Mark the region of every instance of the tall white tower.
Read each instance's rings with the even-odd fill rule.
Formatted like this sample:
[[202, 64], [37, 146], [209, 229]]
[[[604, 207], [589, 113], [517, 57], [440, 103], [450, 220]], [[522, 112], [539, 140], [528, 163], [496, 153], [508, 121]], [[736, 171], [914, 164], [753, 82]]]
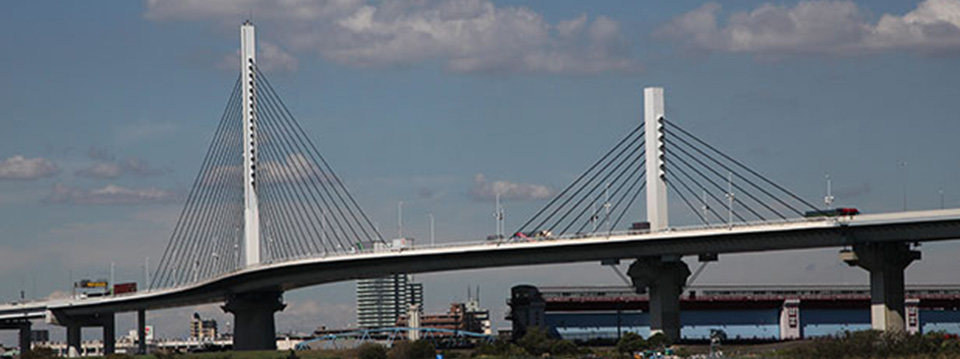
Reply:
[[645, 155], [646, 162], [645, 171], [647, 206], [647, 216], [651, 231], [656, 232], [664, 230], [668, 227], [668, 217], [667, 188], [665, 180], [663, 129], [664, 105], [663, 88], [656, 87], [644, 88]]
[[260, 231], [258, 197], [256, 189], [257, 185], [255, 175], [257, 163], [257, 121], [256, 104], [257, 98], [255, 86], [256, 80], [256, 72], [254, 67], [256, 63], [255, 27], [248, 19], [241, 27], [241, 68], [243, 139], [243, 148], [244, 168], [243, 172], [245, 205], [244, 238], [245, 267], [250, 267], [260, 263]]

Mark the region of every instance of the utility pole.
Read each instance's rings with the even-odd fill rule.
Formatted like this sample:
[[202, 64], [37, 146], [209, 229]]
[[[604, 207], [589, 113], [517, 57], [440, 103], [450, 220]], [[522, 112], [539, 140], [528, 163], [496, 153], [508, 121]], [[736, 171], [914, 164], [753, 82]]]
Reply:
[[907, 211], [908, 206], [907, 205], [907, 161], [900, 161], [898, 165], [901, 169], [902, 189], [902, 207], [903, 211]]
[[398, 201], [398, 238], [403, 238], [403, 228], [402, 215], [403, 201]]
[[496, 234], [498, 239], [504, 238], [504, 213], [503, 208], [500, 203], [500, 193], [495, 193], [495, 214], [494, 214], [496, 221]]
[[728, 173], [728, 192], [726, 196], [728, 200], [728, 226], [732, 228], [733, 218], [733, 207], [735, 199], [735, 194], [733, 193], [732, 180], [732, 173]]
[[940, 209], [944, 209], [945, 208], [944, 203], [944, 191], [941, 187], [938, 192], [939, 192], [940, 202]]
[[428, 216], [430, 221], [430, 236], [431, 246], [435, 246], [435, 223], [434, 216], [431, 212]]
[[827, 209], [831, 209], [833, 205], [834, 198], [831, 193], [831, 179], [829, 173], [827, 173], [826, 175], [825, 173], [826, 187], [826, 195], [824, 199], [825, 204]]
[[150, 268], [149, 261], [149, 257], [146, 257], [144, 263], [144, 274], [143, 272], [144, 279], [144, 283], [143, 287], [148, 290], [150, 285], [151, 285], [149, 275]]

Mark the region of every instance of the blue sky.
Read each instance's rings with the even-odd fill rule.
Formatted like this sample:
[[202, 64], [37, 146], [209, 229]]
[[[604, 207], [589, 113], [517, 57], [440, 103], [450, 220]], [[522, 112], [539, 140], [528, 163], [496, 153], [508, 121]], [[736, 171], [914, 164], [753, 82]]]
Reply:
[[[948, 207], [960, 207], [960, 172], [954, 146], [960, 125], [960, 0], [846, 2], [742, 1], [722, 6], [707, 2], [457, 1], [181, 1], [83, 3], [14, 0], [0, 15], [0, 129], [0, 299], [15, 300], [22, 288], [30, 298], [67, 290], [70, 278], [105, 277], [112, 260], [122, 280], [140, 280], [145, 257], [157, 263], [234, 81], [239, 22], [251, 14], [258, 27], [260, 63], [289, 106], [383, 232], [396, 233], [396, 201], [404, 201], [405, 232], [423, 240], [428, 238], [428, 213], [436, 214], [438, 242], [472, 240], [494, 232], [492, 192], [504, 188], [509, 231], [546, 202], [530, 192], [560, 190], [642, 118], [642, 87], [664, 86], [668, 117], [813, 202], [822, 200], [824, 173], [831, 173], [839, 204], [875, 213], [901, 209], [903, 170], [896, 165], [906, 160], [908, 207], [938, 208], [941, 188]], [[465, 296], [465, 283], [479, 284], [502, 326], [503, 300], [512, 284], [617, 284], [618, 277], [594, 263], [422, 275], [431, 312]], [[725, 256], [699, 279], [709, 283], [865, 282], [865, 275], [838, 262], [832, 250]], [[352, 324], [353, 285], [346, 283], [287, 293], [291, 306], [279, 317], [279, 329], [308, 331], [319, 325], [343, 326]], [[925, 260], [909, 267], [910, 282], [954, 282], [960, 245], [926, 244]], [[159, 334], [184, 335], [187, 309], [156, 317]], [[691, 215], [679, 207], [672, 209], [674, 223], [693, 223]], [[198, 309], [222, 318], [215, 307]]]

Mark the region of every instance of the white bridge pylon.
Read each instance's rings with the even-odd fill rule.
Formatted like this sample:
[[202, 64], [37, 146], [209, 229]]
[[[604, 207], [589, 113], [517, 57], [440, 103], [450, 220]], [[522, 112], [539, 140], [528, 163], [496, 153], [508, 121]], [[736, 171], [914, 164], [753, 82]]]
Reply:
[[669, 220], [667, 196], [667, 188], [664, 158], [663, 128], [664, 106], [664, 89], [659, 87], [649, 87], [644, 89], [644, 113], [646, 170], [646, 179], [647, 216], [651, 231], [657, 232], [667, 229], [669, 225]]
[[256, 105], [257, 97], [255, 72], [256, 58], [255, 27], [248, 19], [241, 27], [241, 43], [240, 60], [242, 95], [243, 146], [244, 200], [244, 240], [245, 266], [250, 267], [260, 264], [260, 220], [259, 205], [256, 182], [257, 150], [257, 125], [256, 121], [257, 109]]

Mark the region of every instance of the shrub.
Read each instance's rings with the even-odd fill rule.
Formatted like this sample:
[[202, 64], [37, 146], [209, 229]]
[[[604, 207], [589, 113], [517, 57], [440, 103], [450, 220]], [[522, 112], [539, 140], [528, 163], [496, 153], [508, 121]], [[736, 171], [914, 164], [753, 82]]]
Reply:
[[34, 347], [33, 349], [25, 352], [21, 354], [21, 359], [53, 359], [58, 357], [56, 353], [53, 349], [46, 347]]
[[388, 356], [391, 359], [432, 359], [436, 357], [436, 350], [432, 344], [424, 340], [412, 341], [414, 342], [406, 341], [395, 342], [392, 349], [389, 351]]
[[568, 340], [556, 340], [552, 345], [550, 349], [550, 353], [554, 355], [563, 356], [567, 356], [577, 354], [579, 350], [576, 344]]
[[512, 343], [502, 340], [497, 340], [491, 343], [485, 343], [478, 345], [474, 352], [474, 355], [487, 356], [494, 356], [510, 358], [529, 357], [529, 354], [522, 348]]
[[545, 330], [540, 328], [532, 327], [527, 329], [527, 331], [524, 336], [517, 341], [517, 344], [530, 354], [535, 356], [539, 356], [550, 351], [553, 341], [548, 336]]
[[644, 350], [649, 348], [649, 344], [643, 337], [636, 333], [632, 332], [626, 332], [619, 340], [616, 345], [617, 352], [624, 354], [634, 353], [635, 352]]
[[373, 343], [364, 343], [357, 347], [356, 351], [358, 359], [387, 359], [387, 351], [385, 347], [379, 344]]
[[646, 339], [650, 348], [663, 348], [671, 345], [672, 341], [668, 337], [662, 333], [657, 333]]

